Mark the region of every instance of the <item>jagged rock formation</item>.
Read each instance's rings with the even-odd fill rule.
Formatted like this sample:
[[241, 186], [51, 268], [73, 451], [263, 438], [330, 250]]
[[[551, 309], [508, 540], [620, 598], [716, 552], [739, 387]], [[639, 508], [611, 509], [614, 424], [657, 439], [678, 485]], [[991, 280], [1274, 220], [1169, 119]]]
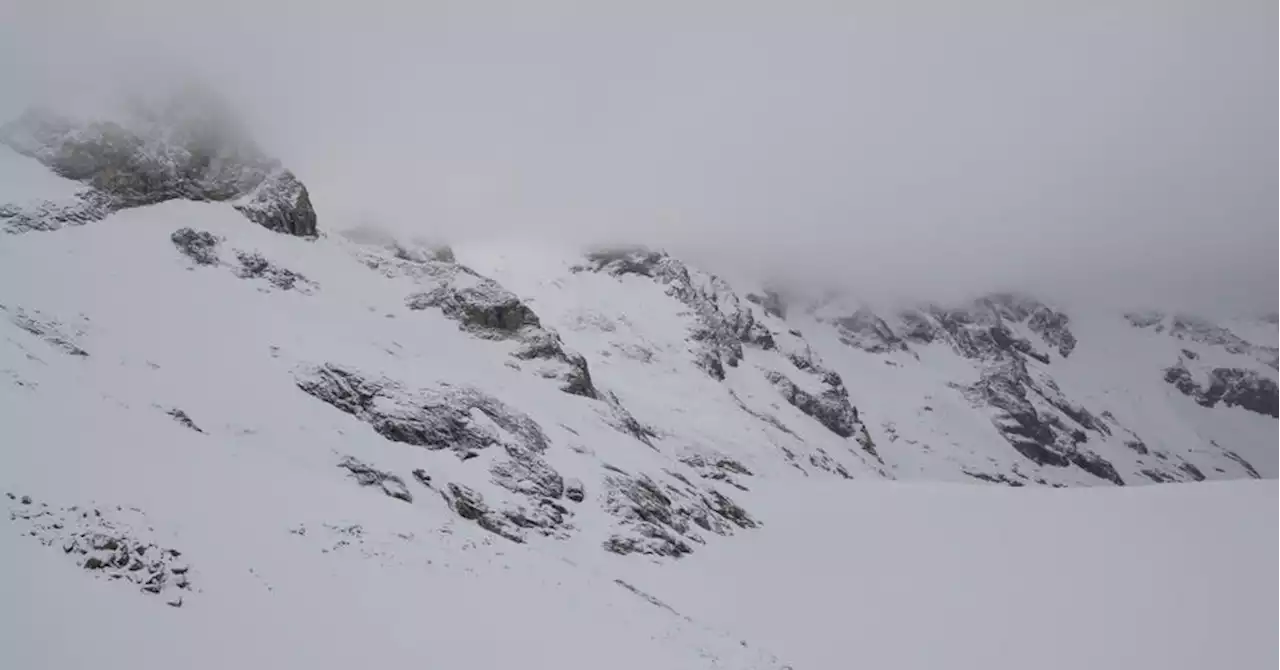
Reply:
[[437, 309], [445, 316], [459, 323], [459, 327], [481, 338], [517, 343], [510, 356], [532, 366], [534, 372], [544, 377], [558, 379], [564, 392], [588, 398], [601, 398], [594, 384], [585, 358], [567, 349], [558, 334], [543, 327], [537, 314], [513, 293], [491, 279], [455, 262], [452, 250], [442, 245], [419, 249], [408, 247], [391, 238], [365, 230], [356, 230], [347, 237], [358, 244], [353, 251], [366, 266], [387, 276], [408, 278], [421, 288], [406, 296], [406, 308], [417, 311]]
[[10, 232], [55, 229], [67, 224], [81, 224], [99, 220], [115, 211], [177, 199], [230, 203], [249, 220], [274, 231], [307, 238], [317, 235], [316, 215], [305, 186], [277, 161], [268, 157], [255, 145], [224, 105], [206, 92], [189, 89], [154, 107], [137, 107], [119, 121], [80, 122], [44, 109], [32, 109], [0, 128], [0, 142], [41, 163], [62, 177], [86, 184], [87, 188], [71, 203], [45, 203], [33, 209], [10, 207], [0, 210], [0, 220]]
[[706, 542], [697, 529], [720, 535], [731, 535], [734, 528], [753, 528], [758, 524], [745, 511], [723, 495], [711, 489], [699, 490], [686, 480], [680, 480], [681, 487], [668, 481], [660, 483], [646, 475], [633, 475], [616, 467], [606, 466], [610, 472], [605, 478], [604, 505], [606, 510], [620, 518], [628, 532], [616, 534], [603, 543], [606, 550], [620, 554], [635, 553], [677, 557], [692, 553], [691, 543], [702, 544]]
[[667, 287], [667, 294], [679, 300], [693, 310], [697, 322], [690, 333], [696, 362], [706, 373], [719, 380], [725, 379], [725, 367], [737, 367], [743, 358], [742, 347], [744, 342], [771, 350], [775, 345], [773, 334], [757, 321], [752, 311], [722, 278], [704, 273], [691, 273], [688, 266], [666, 254], [639, 247], [624, 247], [587, 253], [588, 265], [574, 267], [575, 272], [587, 271], [605, 273], [617, 277], [636, 275], [653, 279]]
[[1255, 371], [1237, 368], [1213, 368], [1207, 372], [1207, 384], [1198, 384], [1184, 362], [1165, 369], [1164, 380], [1205, 407], [1213, 407], [1220, 403], [1230, 407], [1238, 407], [1275, 418], [1280, 416], [1280, 393], [1274, 380], [1264, 377]]

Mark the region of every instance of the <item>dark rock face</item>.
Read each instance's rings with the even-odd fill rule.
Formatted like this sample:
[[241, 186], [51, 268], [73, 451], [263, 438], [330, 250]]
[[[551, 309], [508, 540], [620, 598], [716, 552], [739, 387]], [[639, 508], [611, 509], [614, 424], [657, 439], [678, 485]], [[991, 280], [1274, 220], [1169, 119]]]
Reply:
[[515, 438], [525, 454], [540, 454], [546, 450], [548, 441], [540, 426], [530, 418], [489, 395], [468, 387], [443, 386], [432, 390], [410, 390], [391, 380], [364, 375], [356, 370], [333, 364], [327, 364], [298, 371], [295, 384], [306, 393], [362, 420], [387, 439], [433, 450], [449, 449], [462, 453], [481, 450], [501, 442], [501, 438], [493, 431], [473, 420], [472, 411], [478, 411]]
[[695, 363], [716, 380], [724, 380], [727, 367], [736, 367], [743, 358], [742, 344], [747, 343], [771, 350], [775, 345], [773, 334], [762, 324], [757, 322], [752, 311], [724, 280], [714, 275], [691, 271], [685, 264], [665, 254], [641, 248], [622, 248], [596, 251], [587, 254], [587, 265], [572, 268], [576, 272], [590, 271], [604, 273], [617, 277], [636, 275], [650, 278], [666, 286], [666, 293], [689, 307], [695, 315], [696, 323], [689, 334], [694, 346]]
[[907, 346], [903, 339], [897, 336], [885, 321], [869, 310], [860, 309], [848, 316], [833, 320], [842, 342], [849, 346], [871, 353], [885, 353], [893, 351], [908, 351]]
[[[528, 417], [490, 396], [471, 388], [446, 386], [430, 390], [410, 390], [391, 380], [364, 375], [346, 367], [330, 364], [299, 370], [295, 380], [301, 390], [363, 421], [387, 439], [432, 450], [451, 450], [465, 461], [477, 457], [481, 450], [500, 447], [505, 455], [494, 459], [489, 468], [490, 481], [516, 495], [513, 501], [502, 501], [497, 506], [489, 504], [480, 492], [453, 481], [439, 491], [457, 514], [504, 538], [524, 543], [526, 530], [563, 538], [571, 528], [569, 511], [555, 501], [565, 495], [565, 479], [541, 457], [550, 444], [540, 426]], [[363, 485], [380, 485], [387, 494], [410, 502], [411, 494], [398, 477], [377, 471], [350, 458], [342, 463]], [[429, 476], [414, 474], [423, 485], [432, 486]]]
[[1113, 466], [1100, 456], [1082, 446], [1088, 439], [1088, 431], [1107, 436], [1111, 430], [1085, 409], [1070, 403], [1050, 380], [1033, 378], [1021, 357], [1011, 356], [989, 366], [983, 373], [982, 378], [968, 392], [973, 400], [997, 409], [994, 425], [1019, 453], [1038, 464], [1059, 467], [1074, 465], [1098, 477], [1121, 485], [1123, 481]]
[[218, 251], [221, 239], [206, 231], [196, 231], [188, 227], [184, 227], [172, 233], [170, 237], [172, 242], [179, 251], [199, 265], [212, 266], [220, 263]]
[[1214, 368], [1208, 374], [1208, 384], [1203, 387], [1195, 381], [1183, 363], [1165, 369], [1164, 380], [1204, 407], [1213, 407], [1221, 403], [1230, 407], [1238, 407], [1275, 418], [1280, 418], [1280, 393], [1275, 382], [1255, 371], [1238, 368]]
[[396, 475], [381, 471], [352, 457], [347, 456], [338, 465], [348, 471], [361, 486], [378, 486], [387, 496], [407, 502], [412, 503], [413, 498], [403, 480]]
[[315, 237], [317, 233], [317, 218], [306, 188], [291, 171], [277, 169], [267, 174], [259, 184], [234, 204], [235, 209], [252, 221], [270, 230], [300, 237]]
[[18, 152], [38, 160], [60, 176], [86, 184], [91, 190], [76, 203], [51, 211], [8, 216], [12, 230], [49, 230], [68, 223], [78, 224], [98, 220], [117, 210], [178, 199], [201, 201], [231, 202], [247, 219], [274, 231], [308, 238], [317, 235], [315, 212], [303, 183], [256, 147], [225, 107], [208, 94], [187, 90], [158, 109], [140, 109], [124, 124], [110, 122], [78, 123], [45, 110], [31, 110], [0, 129], [0, 140]]
[[788, 402], [807, 415], [811, 416], [829, 430], [842, 438], [852, 437], [859, 426], [857, 412], [848, 401], [848, 392], [838, 374], [829, 371], [823, 378], [823, 382], [826, 387], [820, 394], [813, 394], [800, 388], [789, 379], [777, 371], [765, 374], [767, 378]]
[[604, 508], [620, 519], [627, 532], [613, 535], [604, 544], [605, 550], [620, 554], [639, 553], [679, 558], [693, 551], [691, 544], [705, 543], [697, 529], [725, 536], [733, 533], [733, 528], [750, 528], [758, 525], [742, 508], [714, 490], [700, 490], [687, 483], [677, 486], [670, 483], [661, 484], [646, 475], [632, 475], [616, 468], [609, 468], [610, 474], [605, 477]]
[[458, 322], [464, 330], [486, 339], [515, 341], [520, 345], [511, 355], [518, 360], [543, 362], [554, 367], [548, 374], [561, 379], [563, 392], [590, 398], [598, 398], [599, 394], [592, 381], [587, 361], [583, 356], [566, 349], [559, 335], [543, 327], [537, 315], [519, 298], [496, 282], [459, 265], [432, 260], [400, 260], [400, 270], [436, 285], [429, 290], [411, 294], [406, 300], [407, 308], [414, 310], [437, 308], [447, 317]]
[[1063, 358], [1067, 358], [1077, 345], [1077, 341], [1074, 335], [1069, 329], [1069, 319], [1066, 314], [1056, 311], [1035, 299], [1022, 294], [1008, 293], [996, 293], [978, 301], [1000, 315], [1003, 319], [1016, 322], [1026, 322], [1027, 326], [1048, 344], [1056, 349]]

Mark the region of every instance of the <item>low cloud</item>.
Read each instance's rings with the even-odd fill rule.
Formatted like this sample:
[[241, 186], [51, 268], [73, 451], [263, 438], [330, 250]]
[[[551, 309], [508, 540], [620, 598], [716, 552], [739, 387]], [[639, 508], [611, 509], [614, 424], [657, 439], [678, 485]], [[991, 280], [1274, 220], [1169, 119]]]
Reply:
[[517, 236], [579, 242], [640, 241], [758, 272], [839, 284], [870, 297], [948, 298], [998, 288], [1023, 288], [1063, 300], [1165, 305], [1207, 311], [1273, 311], [1277, 301], [1277, 194], [1274, 2], [1125, 2], [1098, 8], [1056, 2], [1014, 6], [863, 2], [820, 11], [814, 6], [660, 3], [609, 12], [563, 2], [534, 11], [522, 4], [360, 2], [341, 7], [282, 0], [207, 2], [49, 0], [21, 3], [0, 26], [0, 113], [9, 118], [36, 100], [83, 106], [124, 85], [147, 87], [197, 74], [232, 98], [263, 145], [288, 163], [309, 184], [324, 228], [372, 224], [404, 234], [457, 240]]

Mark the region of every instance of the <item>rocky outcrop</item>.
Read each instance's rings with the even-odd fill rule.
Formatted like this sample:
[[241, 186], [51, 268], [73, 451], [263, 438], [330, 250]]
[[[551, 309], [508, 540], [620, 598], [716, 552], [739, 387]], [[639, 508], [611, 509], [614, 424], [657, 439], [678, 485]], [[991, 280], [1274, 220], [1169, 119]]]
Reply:
[[[184, 595], [194, 592], [190, 567], [178, 550], [164, 547], [144, 537], [149, 527], [144, 513], [135, 508], [125, 509], [118, 507], [110, 509], [72, 507], [60, 508], [26, 497], [7, 492], [4, 502], [9, 503], [9, 519], [22, 534], [33, 538], [43, 545], [57, 549], [83, 569], [98, 577], [132, 586], [144, 594], [161, 596], [170, 606], [181, 607]], [[131, 524], [125, 519], [136, 516], [135, 523]]]
[[267, 259], [259, 252], [233, 249], [232, 254], [236, 260], [232, 263], [222, 260], [221, 247], [225, 240], [206, 231], [197, 231], [186, 226], [173, 232], [169, 238], [179, 252], [194, 262], [196, 266], [212, 267], [225, 266], [241, 279], [262, 280], [266, 286], [280, 290], [292, 290], [309, 295], [319, 288], [317, 284], [300, 273], [285, 268]]
[[243, 279], [263, 279], [271, 286], [280, 290], [295, 290], [302, 293], [309, 294], [318, 288], [317, 284], [298, 272], [290, 270], [270, 261], [257, 252], [251, 252], [236, 250], [234, 254], [239, 264], [235, 271], [236, 275]]
[[89, 188], [75, 202], [34, 210], [0, 213], [0, 221], [6, 221], [11, 232], [54, 229], [67, 224], [81, 224], [99, 220], [117, 210], [178, 199], [230, 203], [250, 220], [273, 231], [304, 237], [317, 236], [316, 215], [305, 186], [289, 171], [258, 149], [226, 107], [208, 93], [189, 89], [153, 107], [139, 107], [117, 121], [80, 122], [43, 109], [33, 109], [0, 128], [0, 142], [40, 162], [62, 177], [83, 183]]
[[890, 327], [883, 319], [867, 309], [860, 309], [847, 316], [836, 318], [833, 322], [842, 343], [863, 351], [880, 354], [895, 351], [908, 351], [907, 345]]
[[180, 252], [198, 265], [210, 266], [217, 265], [221, 262], [218, 248], [222, 240], [208, 231], [196, 231], [188, 227], [184, 227], [173, 232], [170, 237], [171, 241]]
[[[408, 389], [395, 381], [363, 374], [342, 366], [331, 364], [300, 369], [296, 375], [297, 386], [308, 394], [367, 423], [386, 439], [435, 451], [450, 450], [466, 461], [498, 449], [502, 455], [489, 458], [489, 481], [513, 495], [501, 500], [488, 502], [481, 493], [459, 482], [449, 482], [439, 492], [459, 515], [513, 541], [525, 542], [525, 532], [531, 530], [546, 535], [564, 537], [570, 529], [568, 510], [557, 501], [565, 495], [565, 479], [542, 458], [550, 443], [539, 425], [528, 416], [473, 388], [444, 385], [434, 389]], [[350, 458], [342, 463], [362, 484], [381, 486], [387, 495], [411, 502], [412, 496], [397, 476], [379, 472]], [[417, 479], [426, 486], [433, 486], [425, 471]]]
[[559, 380], [563, 392], [589, 398], [599, 398], [600, 394], [593, 383], [587, 361], [583, 356], [566, 348], [558, 334], [544, 327], [536, 313], [522, 300], [496, 282], [452, 261], [452, 252], [411, 250], [393, 241], [379, 240], [377, 248], [357, 234], [356, 239], [363, 245], [355, 252], [367, 266], [391, 277], [407, 277], [424, 288], [406, 297], [406, 306], [411, 310], [439, 309], [444, 316], [457, 322], [461, 329], [484, 339], [515, 342], [517, 346], [511, 354], [516, 360], [529, 363], [540, 376]]
[[855, 408], [849, 402], [847, 390], [838, 374], [828, 371], [823, 377], [824, 390], [817, 394], [811, 393], [799, 387], [780, 372], [772, 371], [766, 373], [766, 377], [787, 401], [805, 414], [815, 419], [830, 431], [843, 438], [852, 437], [860, 426]]
[[758, 322], [748, 304], [744, 303], [724, 280], [714, 275], [692, 270], [688, 266], [664, 253], [652, 251], [641, 247], [624, 247], [587, 253], [587, 264], [573, 268], [575, 272], [592, 271], [618, 277], [633, 275], [646, 277], [666, 286], [666, 293], [686, 305], [693, 311], [696, 323], [689, 332], [696, 364], [714, 379], [724, 380], [726, 367], [736, 367], [743, 358], [742, 344], [746, 343], [769, 349], [776, 347], [773, 335], [763, 324]]
[[999, 314], [1003, 320], [1026, 324], [1029, 329], [1057, 351], [1063, 358], [1067, 358], [1077, 345], [1077, 340], [1069, 328], [1069, 317], [1064, 313], [1054, 310], [1043, 303], [1025, 294], [1011, 293], [995, 293], [980, 299], [977, 303]]
[[1086, 447], [1090, 432], [1100, 435], [1110, 435], [1110, 429], [1085, 409], [1070, 403], [1050, 380], [1038, 379], [1030, 374], [1023, 359], [1016, 356], [1011, 356], [986, 368], [978, 382], [968, 389], [967, 393], [972, 400], [995, 409], [994, 425], [1016, 451], [1037, 464], [1058, 467], [1074, 465], [1095, 476], [1119, 484], [1125, 483], [1112, 464]]
[[380, 488], [385, 495], [406, 502], [413, 503], [413, 498], [403, 480], [398, 476], [377, 469], [352, 457], [348, 456], [339, 463], [339, 467], [345, 468], [360, 485]]
[[1252, 343], [1240, 337], [1229, 329], [1219, 326], [1204, 318], [1185, 314], [1176, 314], [1170, 315], [1158, 311], [1129, 312], [1124, 316], [1133, 327], [1151, 330], [1157, 333], [1164, 333], [1181, 340], [1193, 342], [1220, 349], [1228, 353], [1251, 357], [1274, 369], [1280, 368], [1280, 349], [1274, 346]]
[[7, 315], [9, 322], [21, 330], [42, 340], [49, 345], [66, 354], [78, 357], [88, 357], [89, 353], [75, 341], [85, 333], [77, 329], [73, 330], [59, 321], [36, 310], [29, 310], [19, 306], [7, 306], [0, 303], [0, 312]]
[[1207, 384], [1198, 384], [1184, 362], [1165, 369], [1164, 380], [1204, 407], [1214, 407], [1220, 403], [1229, 407], [1236, 407], [1280, 419], [1280, 395], [1275, 381], [1255, 371], [1239, 368], [1213, 368], [1207, 372]]
[[474, 388], [441, 384], [435, 389], [410, 389], [392, 380], [364, 374], [352, 368], [330, 363], [299, 369], [295, 374], [296, 385], [306, 393], [369, 424], [374, 430], [387, 439], [432, 450], [448, 449], [461, 453], [481, 450], [503, 443], [509, 435], [526, 454], [541, 454], [547, 449], [548, 441], [540, 426], [532, 419], [495, 398]]
[[752, 528], [759, 525], [748, 513], [727, 497], [711, 489], [699, 489], [685, 481], [679, 486], [669, 482], [660, 482], [644, 474], [635, 475], [606, 465], [605, 489], [603, 493], [603, 503], [606, 510], [620, 519], [626, 532], [621, 532], [610, 537], [604, 544], [606, 550], [621, 554], [638, 553], [678, 558], [692, 552], [692, 544], [706, 543], [699, 530], [720, 535], [731, 535], [735, 528]]

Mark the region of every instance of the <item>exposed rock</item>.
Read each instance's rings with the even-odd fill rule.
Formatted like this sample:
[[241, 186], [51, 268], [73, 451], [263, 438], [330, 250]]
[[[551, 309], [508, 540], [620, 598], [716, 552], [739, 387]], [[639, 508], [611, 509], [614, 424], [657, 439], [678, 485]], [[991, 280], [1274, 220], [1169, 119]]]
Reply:
[[896, 335], [885, 321], [869, 310], [861, 308], [848, 316], [833, 319], [841, 342], [851, 347], [871, 353], [885, 353], [893, 351], [907, 351], [908, 347], [901, 337]]
[[396, 475], [381, 471], [352, 457], [347, 456], [338, 465], [349, 471], [361, 486], [379, 486], [384, 493], [390, 497], [412, 503], [413, 498], [403, 480]]
[[21, 307], [0, 305], [0, 312], [6, 312], [10, 322], [20, 329], [39, 338], [50, 345], [66, 354], [79, 357], [88, 357], [88, 352], [79, 346], [71, 336], [62, 331], [67, 329], [62, 323], [35, 310], [28, 311]]
[[[541, 458], [550, 443], [539, 425], [526, 415], [475, 389], [445, 385], [429, 390], [411, 390], [384, 378], [367, 377], [349, 369], [331, 364], [299, 370], [296, 383], [305, 392], [365, 422], [388, 439], [433, 450], [452, 450], [463, 462], [477, 457], [479, 452], [498, 445], [506, 455], [489, 464], [490, 481], [515, 495], [488, 505], [479, 492], [453, 481], [440, 492], [460, 516], [475, 521], [485, 529], [518, 542], [526, 540], [523, 531], [531, 529], [543, 534], [564, 537], [570, 528], [567, 510], [554, 501], [565, 494], [564, 478]], [[359, 463], [353, 473], [371, 483], [391, 488], [387, 495], [410, 495], [398, 477], [377, 472]], [[415, 475], [424, 485], [431, 485], [430, 477]]]
[[1213, 407], [1220, 403], [1233, 407], [1238, 407], [1275, 418], [1280, 417], [1280, 392], [1275, 381], [1252, 370], [1237, 368], [1214, 368], [1208, 372], [1208, 383], [1202, 386], [1195, 381], [1185, 364], [1180, 363], [1165, 369], [1164, 380], [1204, 407]]
[[545, 498], [558, 499], [565, 495], [565, 479], [538, 455], [517, 444], [506, 444], [505, 449], [509, 458], [494, 461], [490, 467], [490, 472], [494, 483], [512, 491]]
[[248, 219], [270, 230], [300, 237], [315, 237], [317, 233], [317, 218], [306, 188], [290, 170], [276, 168], [266, 173], [257, 186], [233, 203], [234, 208]]
[[1170, 336], [1183, 340], [1219, 348], [1231, 354], [1249, 356], [1276, 370], [1280, 366], [1280, 350], [1276, 346], [1255, 344], [1243, 339], [1227, 328], [1219, 326], [1204, 318], [1185, 314], [1167, 315], [1159, 311], [1127, 313], [1125, 317], [1133, 327], [1148, 329], [1158, 333], [1167, 332]]
[[902, 325], [901, 331], [903, 339], [921, 344], [930, 344], [940, 337], [939, 329], [927, 315], [918, 310], [906, 310], [899, 313], [899, 319]]
[[1275, 418], [1280, 417], [1280, 395], [1275, 381], [1263, 376], [1255, 371], [1236, 368], [1215, 368], [1210, 374], [1210, 386], [1202, 393], [1210, 405], [1220, 402], [1228, 406], [1237, 406], [1247, 410]]
[[218, 249], [221, 239], [206, 231], [196, 231], [188, 227], [184, 227], [173, 232], [169, 238], [179, 251], [199, 265], [212, 266], [220, 263]]
[[583, 502], [585, 499], [585, 488], [581, 480], [573, 478], [565, 481], [565, 497], [572, 502]]
[[1211, 444], [1221, 450], [1225, 456], [1236, 463], [1245, 470], [1249, 477], [1253, 479], [1262, 479], [1261, 475], [1250, 463], [1233, 451], [1220, 446], [1217, 442], [1211, 441]]
[[[193, 591], [189, 565], [181, 559], [181, 552], [144, 539], [144, 534], [133, 526], [149, 528], [144, 515], [136, 509], [124, 510], [117, 508], [118, 514], [105, 515], [98, 509], [91, 510], [74, 507], [58, 508], [42, 503], [38, 506], [32, 505], [29, 496], [24, 496], [25, 507], [10, 510], [9, 520], [26, 528], [23, 534], [34, 538], [43, 545], [58, 548], [82, 568], [98, 577], [130, 584], [147, 594], [171, 594]], [[137, 514], [139, 523], [129, 524], [123, 520], [125, 514]]]
[[514, 542], [521, 543], [526, 542], [523, 534], [509, 521], [489, 508], [481, 494], [463, 485], [450, 482], [441, 494], [453, 510], [464, 519], [473, 521], [482, 528]]
[[989, 473], [975, 472], [964, 470], [963, 474], [972, 478], [994, 484], [1001, 484], [1013, 487], [1021, 487], [1025, 486], [1025, 482], [1007, 476], [999, 473]]
[[734, 528], [750, 528], [756, 525], [748, 514], [726, 497], [711, 489], [699, 490], [684, 481], [684, 489], [668, 484], [660, 484], [646, 475], [632, 475], [612, 467], [605, 479], [603, 503], [606, 510], [620, 519], [628, 533], [614, 535], [605, 542], [605, 548], [615, 553], [638, 553], [677, 557], [693, 552], [690, 543], [700, 544], [704, 542], [697, 529], [721, 535], [730, 535]]
[[816, 395], [802, 389], [781, 373], [774, 371], [766, 372], [766, 377], [778, 390], [787, 401], [802, 412], [812, 417], [833, 433], [844, 438], [852, 437], [859, 425], [856, 411], [849, 402], [847, 390], [838, 374], [828, 371], [823, 377], [823, 382], [826, 387], [821, 393]]
[[540, 426], [529, 417], [509, 407], [495, 398], [470, 387], [442, 385], [435, 389], [410, 390], [391, 380], [364, 375], [352, 369], [331, 363], [302, 369], [295, 374], [297, 386], [309, 394], [369, 424], [380, 434], [390, 440], [432, 449], [451, 449], [460, 453], [479, 450], [511, 440], [527, 454], [540, 454], [546, 450], [548, 441]]
[[419, 468], [413, 470], [411, 474], [413, 475], [414, 479], [426, 487], [431, 488], [432, 484], [431, 476], [423, 469]]
[[706, 479], [723, 481], [741, 490], [746, 489], [736, 481], [735, 476], [752, 476], [752, 472], [748, 468], [737, 461], [725, 455], [705, 450], [689, 450], [680, 455], [678, 460], [693, 469]]
[[407, 272], [421, 280], [429, 280], [435, 287], [409, 295], [405, 304], [412, 310], [438, 308], [445, 316], [458, 322], [463, 329], [483, 338], [519, 342], [519, 347], [511, 354], [518, 360], [535, 360], [544, 362], [552, 366], [544, 374], [562, 379], [561, 391], [589, 398], [599, 398], [584, 357], [565, 348], [559, 335], [544, 328], [536, 314], [515, 295], [493, 280], [483, 277], [465, 267], [433, 260], [405, 261], [401, 263], [417, 266]]
[[257, 252], [247, 252], [236, 249], [235, 254], [240, 266], [236, 271], [237, 276], [243, 279], [264, 279], [271, 285], [281, 290], [287, 290], [296, 289], [304, 293], [309, 293], [317, 287], [315, 283], [301, 274], [280, 266], [269, 261]]
[[1023, 322], [1045, 342], [1056, 349], [1063, 358], [1067, 358], [1074, 349], [1077, 343], [1075, 336], [1069, 329], [1069, 319], [1066, 314], [1056, 311], [1037, 300], [1024, 294], [1010, 293], [994, 293], [977, 302], [999, 314], [1002, 319], [1019, 323]]
[[53, 209], [6, 216], [13, 230], [51, 230], [66, 224], [81, 224], [98, 220], [117, 210], [178, 199], [229, 202], [248, 219], [275, 231], [305, 237], [316, 236], [316, 216], [305, 188], [294, 175], [261, 152], [223, 104], [206, 92], [189, 88], [159, 105], [138, 107], [119, 122], [78, 122], [43, 109], [32, 109], [0, 129], [0, 142], [40, 162], [59, 175], [91, 187], [74, 202]]
[[185, 412], [178, 408], [172, 408], [166, 411], [166, 414], [184, 426], [198, 433], [204, 433]]
[[696, 320], [689, 334], [690, 340], [695, 346], [693, 351], [695, 363], [716, 380], [724, 380], [726, 367], [736, 367], [743, 358], [742, 344], [747, 342], [771, 350], [775, 345], [773, 335], [764, 325], [757, 322], [752, 311], [724, 280], [714, 275], [691, 270], [687, 265], [665, 254], [638, 247], [627, 247], [594, 251], [587, 255], [588, 265], [572, 268], [576, 272], [590, 271], [604, 273], [617, 277], [636, 275], [650, 278], [666, 286], [666, 293], [692, 309]]
[[[985, 369], [979, 382], [968, 390], [970, 397], [997, 410], [993, 424], [1017, 451], [1037, 464], [1064, 467], [1073, 464], [1096, 476], [1118, 484], [1123, 483], [1114, 467], [1099, 455], [1086, 451], [1082, 445], [1088, 439], [1086, 430], [1109, 435], [1109, 430], [1086, 410], [1070, 404], [1051, 381], [1031, 377], [1021, 357], [1011, 356]], [[1072, 428], [1067, 421], [1077, 424], [1080, 428]]]

